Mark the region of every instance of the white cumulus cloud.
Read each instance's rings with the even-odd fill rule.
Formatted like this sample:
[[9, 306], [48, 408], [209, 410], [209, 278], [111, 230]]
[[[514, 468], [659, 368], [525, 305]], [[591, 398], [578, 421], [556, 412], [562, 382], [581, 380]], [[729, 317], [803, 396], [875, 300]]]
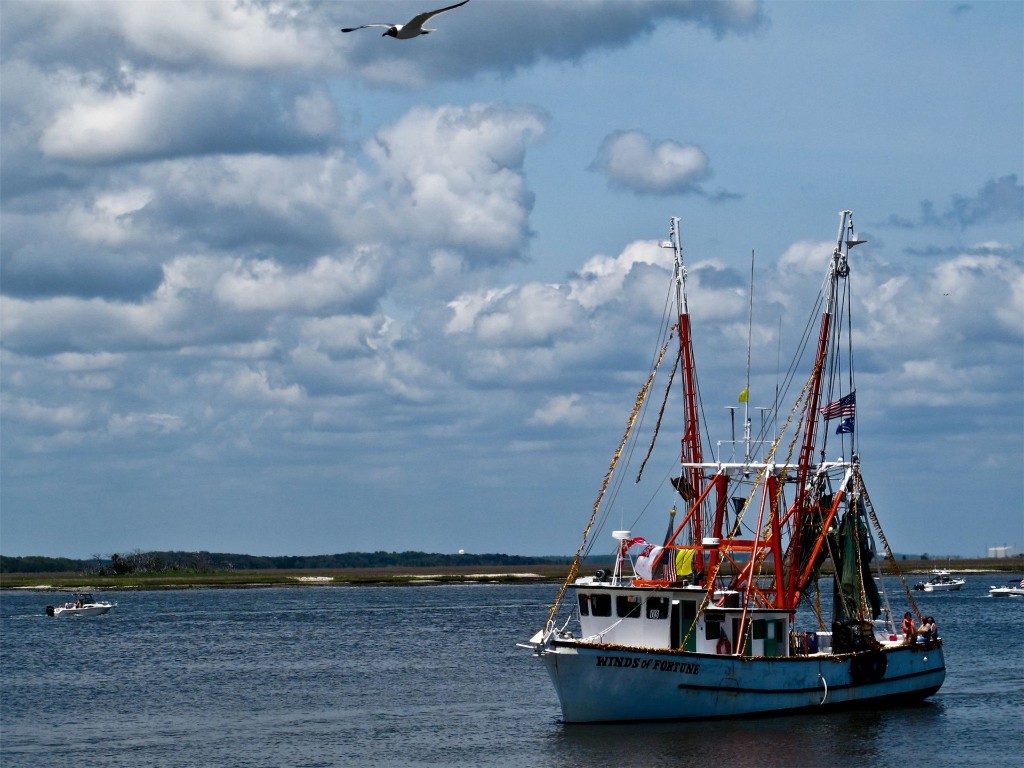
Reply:
[[698, 191], [698, 183], [710, 177], [710, 161], [705, 152], [698, 146], [691, 144], [682, 144], [669, 140], [656, 142], [642, 130], [618, 131], [606, 137], [599, 149], [597, 157], [591, 167], [604, 174], [611, 184], [640, 194], [657, 195], [676, 194]]

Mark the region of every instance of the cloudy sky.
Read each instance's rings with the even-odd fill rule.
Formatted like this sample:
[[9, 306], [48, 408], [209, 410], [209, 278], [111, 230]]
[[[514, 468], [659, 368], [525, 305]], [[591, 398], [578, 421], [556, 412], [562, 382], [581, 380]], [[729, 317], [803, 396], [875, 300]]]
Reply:
[[[407, 20], [433, 2], [3, 2], [0, 99], [2, 170], [0, 547], [4, 554], [84, 557], [139, 548], [291, 554], [389, 550], [572, 554], [650, 360], [667, 281], [668, 218], [681, 216], [705, 407], [722, 438], [743, 379], [751, 253], [756, 252], [751, 404], [769, 404], [781, 350], [793, 346], [834, 243], [839, 211], [850, 208], [865, 244], [853, 252], [858, 334], [858, 404], [865, 475], [895, 550], [976, 556], [997, 545], [1024, 547], [1024, 4], [1009, 2], [754, 2], [477, 0], [432, 20], [437, 33], [406, 42], [382, 37], [378, 28], [342, 35], [340, 27]], [[661, 518], [637, 523], [636, 533], [658, 536], [665, 526]]]

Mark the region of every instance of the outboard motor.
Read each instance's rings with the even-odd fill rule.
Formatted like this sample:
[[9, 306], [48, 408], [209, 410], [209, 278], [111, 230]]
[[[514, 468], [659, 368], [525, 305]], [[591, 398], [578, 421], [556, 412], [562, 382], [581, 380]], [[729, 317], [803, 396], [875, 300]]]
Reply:
[[51, 605], [46, 607], [46, 615], [51, 616], [51, 617], [55, 615], [55, 610], [54, 606]]

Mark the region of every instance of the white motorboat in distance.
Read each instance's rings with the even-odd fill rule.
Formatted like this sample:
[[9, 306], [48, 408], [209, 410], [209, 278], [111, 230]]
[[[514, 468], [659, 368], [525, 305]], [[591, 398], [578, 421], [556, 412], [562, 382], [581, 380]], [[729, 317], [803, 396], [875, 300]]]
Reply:
[[995, 586], [991, 586], [988, 594], [992, 597], [1024, 597], [1024, 578], [1019, 583], [1014, 580], [1009, 581], [1003, 586], [999, 587]]
[[58, 606], [51, 605], [46, 607], [46, 614], [53, 617], [86, 616], [96, 616], [105, 614], [115, 608], [117, 604], [103, 601], [98, 601], [90, 593], [79, 593], [75, 595], [75, 599]]
[[932, 577], [915, 585], [914, 590], [929, 592], [942, 591], [958, 591], [966, 582], [965, 578], [951, 576], [950, 572], [946, 570], [933, 570]]

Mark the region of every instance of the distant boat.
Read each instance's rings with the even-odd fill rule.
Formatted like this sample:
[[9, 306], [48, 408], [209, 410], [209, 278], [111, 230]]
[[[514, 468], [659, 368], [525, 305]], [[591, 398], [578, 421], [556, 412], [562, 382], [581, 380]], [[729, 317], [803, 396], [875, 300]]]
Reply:
[[991, 586], [989, 590], [989, 595], [993, 597], [1024, 597], [1024, 578], [1019, 583], [1014, 580], [1009, 581], [1003, 586], [999, 587], [995, 586]]
[[917, 583], [914, 588], [915, 590], [928, 592], [943, 591], [958, 591], [967, 582], [964, 578], [951, 576], [950, 572], [946, 570], [933, 570], [931, 578], [926, 581], [922, 581]]
[[[938, 691], [946, 676], [941, 638], [916, 642], [898, 632], [871, 566], [878, 542], [894, 561], [862, 479], [856, 432], [850, 328], [849, 249], [858, 244], [850, 211], [843, 211], [834, 252], [808, 327], [818, 320], [819, 333], [806, 385], [788, 377], [776, 402], [797, 391], [792, 406], [767, 408], [760, 434], [752, 437], [746, 411], [750, 388], [740, 391], [745, 426], [743, 439], [718, 442], [718, 457], [705, 458], [703, 411], [714, 394], [698, 389], [677, 218], [671, 219], [670, 240], [661, 245], [674, 251], [674, 266], [665, 326], [661, 328], [652, 371], [641, 389], [583, 535], [583, 544], [541, 631], [519, 647], [530, 649], [546, 668], [558, 695], [564, 722], [702, 719], [920, 701]], [[614, 567], [585, 577], [578, 574], [592, 531], [608, 519], [635, 519], [648, 506], [668, 512], [668, 532], [653, 544], [627, 530], [614, 530]], [[640, 463], [635, 482], [650, 481], [626, 511], [611, 510], [611, 503], [623, 504], [627, 483], [615, 483], [633, 455]], [[631, 442], [631, 431], [646, 407], [658, 411], [650, 445], [646, 452]], [[657, 435], [679, 413], [681, 438], [658, 452]], [[662, 398], [650, 394], [660, 363], [674, 360]], [[832, 616], [822, 614], [818, 578], [832, 593]], [[669, 403], [672, 382], [682, 391], [682, 405]], [[648, 458], [657, 469], [642, 478]], [[900, 595], [910, 596], [902, 577]], [[609, 510], [602, 505], [609, 487]]]
[[97, 601], [90, 593], [78, 593], [73, 600], [59, 606], [46, 606], [46, 615], [54, 617], [87, 616], [95, 616], [105, 614], [116, 607], [116, 603]]

